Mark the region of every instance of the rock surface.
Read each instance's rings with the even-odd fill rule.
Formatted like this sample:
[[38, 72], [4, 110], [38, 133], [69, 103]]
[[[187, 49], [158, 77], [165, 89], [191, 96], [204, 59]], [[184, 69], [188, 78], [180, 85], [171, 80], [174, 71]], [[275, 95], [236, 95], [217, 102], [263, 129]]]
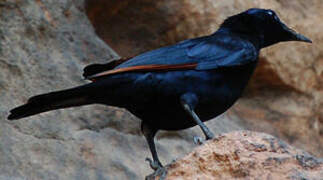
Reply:
[[[203, 145], [195, 149], [190, 153], [184, 157], [166, 166], [167, 173], [164, 180], [178, 180], [201, 179], [205, 180], [222, 179], [269, 179], [276, 180], [305, 179], [318, 180], [323, 177], [323, 159], [316, 158], [300, 150], [294, 148], [278, 139], [266, 134], [247, 131], [239, 131], [221, 135], [216, 139], [207, 142]], [[160, 179], [160, 176], [149, 175], [146, 180]]]
[[275, 135], [296, 146], [319, 156], [323, 156], [323, 50], [323, 25], [321, 21], [323, 14], [323, 5], [321, 0], [304, 1], [300, 0], [287, 1], [275, 0], [229, 0], [223, 1], [207, 0], [157, 1], [143, 0], [139, 1], [127, 0], [122, 1], [108, 0], [88, 0], [86, 11], [96, 30], [97, 34], [122, 56], [132, 56], [145, 51], [177, 42], [184, 39], [210, 34], [215, 31], [225, 18], [232, 15], [253, 7], [268, 8], [275, 10], [284, 22], [296, 30], [312, 39], [314, 43], [311, 45], [294, 42], [284, 43], [262, 50], [260, 63], [243, 98], [228, 113], [230, 119], [240, 119], [241, 126], [248, 129], [262, 131]]

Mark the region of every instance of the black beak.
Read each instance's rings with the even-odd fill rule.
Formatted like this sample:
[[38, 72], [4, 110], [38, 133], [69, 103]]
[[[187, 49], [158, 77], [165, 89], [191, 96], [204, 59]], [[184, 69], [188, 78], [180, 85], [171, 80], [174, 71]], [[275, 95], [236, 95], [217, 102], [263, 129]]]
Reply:
[[292, 29], [288, 27], [284, 24], [282, 23], [283, 28], [287, 34], [286, 41], [300, 41], [310, 43], [312, 43], [312, 41], [308, 38], [303, 35], [298, 33]]

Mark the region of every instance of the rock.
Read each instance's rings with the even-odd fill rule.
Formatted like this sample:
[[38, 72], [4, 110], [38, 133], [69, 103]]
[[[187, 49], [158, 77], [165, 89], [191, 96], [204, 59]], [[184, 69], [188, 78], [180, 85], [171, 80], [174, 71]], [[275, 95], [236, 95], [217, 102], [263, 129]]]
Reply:
[[[246, 131], [239, 131], [221, 135], [216, 139], [208, 141], [203, 145], [194, 149], [193, 151], [184, 157], [166, 166], [165, 169], [167, 173], [165, 180], [195, 179], [201, 179], [205, 180], [212, 179], [266, 179], [305, 179], [318, 180], [323, 177], [323, 160], [312, 156], [305, 152], [292, 147], [284, 142], [268, 134]], [[154, 176], [153, 174], [145, 178], [148, 180], [159, 179], [160, 176]]]
[[225, 18], [232, 15], [253, 7], [268, 8], [275, 10], [284, 22], [296, 30], [312, 39], [314, 43], [310, 45], [296, 42], [283, 43], [264, 50], [261, 54], [261, 61], [242, 99], [228, 112], [229, 118], [238, 120], [241, 127], [252, 130], [263, 131], [277, 136], [296, 146], [319, 156], [323, 156], [323, 110], [323, 45], [321, 29], [323, 29], [321, 21], [323, 14], [322, 9], [323, 5], [320, 0], [307, 1], [297, 0], [292, 1], [270, 0], [233, 0], [221, 1], [207, 0], [193, 1], [189, 0], [175, 1], [155, 1], [143, 0], [139, 1], [125, 0], [121, 1], [107, 0], [87, 0], [86, 11], [98, 35], [122, 56], [132, 56], [145, 51], [157, 48], [161, 46], [172, 44], [181, 40], [209, 34], [215, 31]]

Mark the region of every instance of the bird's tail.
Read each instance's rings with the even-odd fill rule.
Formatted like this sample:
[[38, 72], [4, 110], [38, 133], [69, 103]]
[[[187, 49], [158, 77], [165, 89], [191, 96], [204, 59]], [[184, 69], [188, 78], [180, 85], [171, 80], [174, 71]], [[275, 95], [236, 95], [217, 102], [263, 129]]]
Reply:
[[64, 108], [89, 104], [93, 103], [89, 97], [92, 88], [88, 85], [83, 85], [85, 86], [81, 86], [65, 90], [53, 92], [45, 94], [35, 96], [30, 98], [27, 103], [11, 110], [10, 113], [11, 113], [8, 117], [9, 120], [15, 120], [52, 110]]

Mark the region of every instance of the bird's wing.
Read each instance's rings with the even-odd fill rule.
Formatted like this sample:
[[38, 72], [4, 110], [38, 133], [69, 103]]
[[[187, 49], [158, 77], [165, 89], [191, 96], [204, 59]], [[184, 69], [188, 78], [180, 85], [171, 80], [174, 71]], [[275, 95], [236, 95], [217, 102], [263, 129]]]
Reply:
[[233, 38], [228, 39], [223, 39], [220, 41], [211, 41], [209, 42], [205, 41], [200, 43], [189, 49], [187, 55], [192, 59], [199, 59], [199, 62], [195, 70], [205, 70], [216, 69], [222, 67], [230, 67], [243, 65], [257, 60], [258, 52], [254, 46], [250, 42], [238, 40]]
[[94, 80], [108, 75], [127, 72], [134, 72], [143, 71], [147, 72], [158, 71], [164, 71], [177, 70], [190, 69], [203, 70], [216, 69], [220, 67], [227, 67], [240, 65], [248, 63], [257, 59], [257, 52], [252, 44], [248, 42], [226, 37], [208, 36], [184, 41], [174, 45], [147, 52], [126, 61], [112, 69], [98, 73], [88, 77], [88, 79]]
[[102, 64], [91, 64], [87, 66], [83, 69], [83, 77], [86, 78], [87, 78], [94, 75], [98, 74], [102, 72], [108, 71], [113, 69], [117, 66], [131, 59], [132, 58], [119, 58], [121, 59], [114, 60], [110, 62]]

